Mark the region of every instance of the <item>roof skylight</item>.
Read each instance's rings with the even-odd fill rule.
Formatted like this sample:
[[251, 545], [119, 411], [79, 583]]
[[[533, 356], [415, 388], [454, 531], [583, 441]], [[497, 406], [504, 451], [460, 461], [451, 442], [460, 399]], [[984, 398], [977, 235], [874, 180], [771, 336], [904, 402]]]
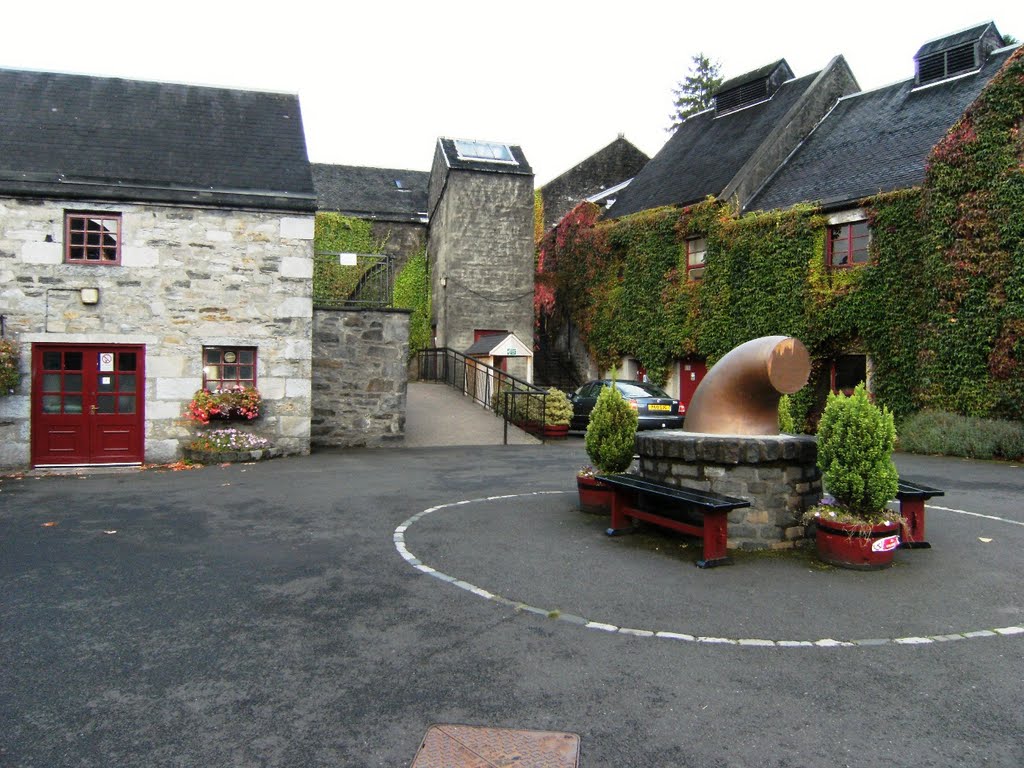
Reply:
[[487, 162], [512, 163], [516, 162], [508, 145], [499, 143], [456, 139], [454, 143], [460, 159], [473, 160]]

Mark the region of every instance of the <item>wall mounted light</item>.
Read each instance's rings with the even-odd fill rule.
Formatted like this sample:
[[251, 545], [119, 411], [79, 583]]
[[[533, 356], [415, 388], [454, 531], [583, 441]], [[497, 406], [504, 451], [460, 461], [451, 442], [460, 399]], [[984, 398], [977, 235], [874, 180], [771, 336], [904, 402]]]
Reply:
[[82, 303], [88, 305], [94, 305], [98, 303], [99, 299], [99, 288], [81, 288], [80, 295]]

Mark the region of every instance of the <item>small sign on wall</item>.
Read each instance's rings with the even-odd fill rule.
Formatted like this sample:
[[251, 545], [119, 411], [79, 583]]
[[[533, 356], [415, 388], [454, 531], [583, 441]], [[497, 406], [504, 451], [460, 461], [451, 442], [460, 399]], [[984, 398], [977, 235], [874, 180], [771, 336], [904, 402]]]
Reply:
[[105, 372], [110, 372], [114, 371], [114, 353], [110, 352], [102, 352], [99, 356], [99, 370]]

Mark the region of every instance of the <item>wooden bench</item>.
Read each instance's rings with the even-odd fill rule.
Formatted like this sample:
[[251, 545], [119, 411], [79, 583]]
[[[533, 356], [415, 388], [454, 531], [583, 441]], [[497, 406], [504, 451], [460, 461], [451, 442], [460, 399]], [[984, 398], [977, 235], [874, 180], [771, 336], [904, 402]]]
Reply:
[[[687, 488], [681, 488], [631, 475], [598, 476], [597, 479], [613, 488], [611, 515], [611, 525], [605, 533], [610, 536], [632, 532], [630, 518], [642, 520], [664, 528], [701, 538], [703, 543], [703, 555], [696, 565], [702, 569], [732, 563], [727, 554], [727, 515], [731, 510], [751, 506], [748, 500]], [[701, 519], [700, 524], [691, 522], [696, 513]]]
[[944, 496], [944, 491], [902, 478], [898, 482], [897, 499], [899, 503], [901, 516], [904, 522], [901, 548], [929, 548], [932, 546], [925, 539], [925, 501], [935, 496]]

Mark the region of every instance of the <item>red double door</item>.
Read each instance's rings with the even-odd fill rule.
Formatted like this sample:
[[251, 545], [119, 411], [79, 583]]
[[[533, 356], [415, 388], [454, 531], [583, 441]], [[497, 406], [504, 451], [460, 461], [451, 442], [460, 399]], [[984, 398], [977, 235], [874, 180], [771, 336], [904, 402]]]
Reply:
[[144, 347], [131, 345], [74, 345], [34, 344], [33, 350], [32, 409], [32, 465], [104, 464], [141, 463], [144, 455]]

